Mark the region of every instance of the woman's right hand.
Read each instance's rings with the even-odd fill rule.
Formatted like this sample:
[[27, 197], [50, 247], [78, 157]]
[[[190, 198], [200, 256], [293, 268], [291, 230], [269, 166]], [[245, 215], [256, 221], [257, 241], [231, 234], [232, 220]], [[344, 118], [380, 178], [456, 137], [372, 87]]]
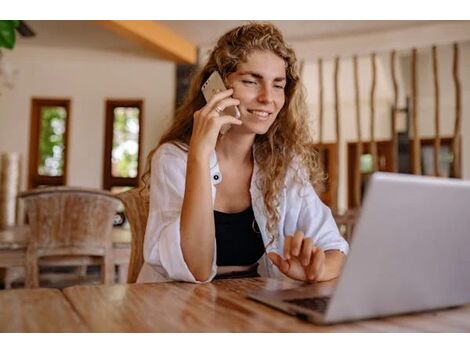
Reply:
[[228, 90], [214, 94], [207, 104], [199, 110], [194, 113], [193, 129], [190, 144], [190, 149], [200, 155], [209, 156], [211, 152], [215, 149], [216, 144], [219, 133], [222, 126], [226, 123], [240, 125], [243, 123], [238, 119], [229, 115], [222, 115], [223, 110], [230, 106], [235, 106], [239, 105], [240, 101], [230, 97], [233, 93], [233, 89], [228, 89]]

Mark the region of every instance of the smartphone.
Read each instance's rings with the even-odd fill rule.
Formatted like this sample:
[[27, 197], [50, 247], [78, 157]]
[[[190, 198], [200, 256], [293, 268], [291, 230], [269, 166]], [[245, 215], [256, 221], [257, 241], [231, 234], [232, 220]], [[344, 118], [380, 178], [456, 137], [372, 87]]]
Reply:
[[[219, 92], [227, 90], [220, 74], [218, 71], [214, 71], [203, 85], [201, 89], [207, 103], [211, 99], [213, 95]], [[223, 112], [223, 114], [232, 116], [240, 120], [240, 114], [239, 109], [235, 106], [228, 106]], [[230, 128], [232, 124], [226, 124], [221, 127], [220, 134], [225, 134]]]

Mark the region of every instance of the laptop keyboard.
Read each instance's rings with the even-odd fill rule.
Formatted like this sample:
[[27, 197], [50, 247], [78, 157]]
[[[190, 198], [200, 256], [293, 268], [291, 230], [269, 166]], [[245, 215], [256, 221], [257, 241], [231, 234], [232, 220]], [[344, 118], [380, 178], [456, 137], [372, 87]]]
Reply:
[[327, 305], [329, 301], [330, 297], [320, 297], [306, 298], [296, 299], [284, 300], [284, 302], [292, 304], [306, 308], [315, 311], [319, 313], [325, 313]]

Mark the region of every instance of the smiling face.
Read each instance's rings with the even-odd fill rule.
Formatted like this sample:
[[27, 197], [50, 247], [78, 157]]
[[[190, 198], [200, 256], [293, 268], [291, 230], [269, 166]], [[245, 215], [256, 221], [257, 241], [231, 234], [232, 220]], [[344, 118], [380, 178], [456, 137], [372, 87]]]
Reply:
[[286, 70], [284, 60], [275, 54], [269, 51], [253, 51], [247, 56], [246, 61], [240, 62], [237, 66], [236, 72], [231, 73], [227, 78], [227, 85], [234, 90], [233, 97], [240, 100], [239, 108], [243, 125], [239, 126], [232, 126], [236, 130], [258, 134], [265, 134], [273, 123], [285, 102]]

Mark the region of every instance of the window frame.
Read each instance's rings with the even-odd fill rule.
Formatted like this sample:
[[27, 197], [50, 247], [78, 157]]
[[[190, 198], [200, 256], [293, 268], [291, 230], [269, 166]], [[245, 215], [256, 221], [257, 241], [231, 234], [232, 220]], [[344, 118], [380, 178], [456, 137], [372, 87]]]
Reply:
[[[137, 187], [139, 184], [141, 165], [143, 126], [144, 117], [143, 114], [143, 99], [107, 99], [105, 105], [105, 120], [104, 143], [103, 166], [103, 172], [102, 183], [103, 189], [110, 190], [114, 187]], [[112, 175], [112, 149], [113, 137], [114, 109], [117, 107], [134, 107], [139, 109], [139, 123], [138, 146], [138, 153], [137, 160], [138, 164], [136, 176], [131, 178], [121, 177], [116, 177]]]
[[[68, 166], [68, 152], [69, 148], [68, 143], [69, 130], [71, 114], [71, 98], [43, 98], [33, 97], [31, 100], [31, 112], [30, 127], [29, 150], [28, 173], [28, 188], [31, 189], [41, 186], [58, 186], [67, 184]], [[64, 150], [63, 154], [64, 160], [63, 165], [63, 172], [61, 176], [51, 176], [39, 175], [38, 171], [39, 161], [39, 144], [41, 120], [41, 108], [48, 106], [59, 106], [65, 108], [67, 113], [65, 121], [64, 144]]]

